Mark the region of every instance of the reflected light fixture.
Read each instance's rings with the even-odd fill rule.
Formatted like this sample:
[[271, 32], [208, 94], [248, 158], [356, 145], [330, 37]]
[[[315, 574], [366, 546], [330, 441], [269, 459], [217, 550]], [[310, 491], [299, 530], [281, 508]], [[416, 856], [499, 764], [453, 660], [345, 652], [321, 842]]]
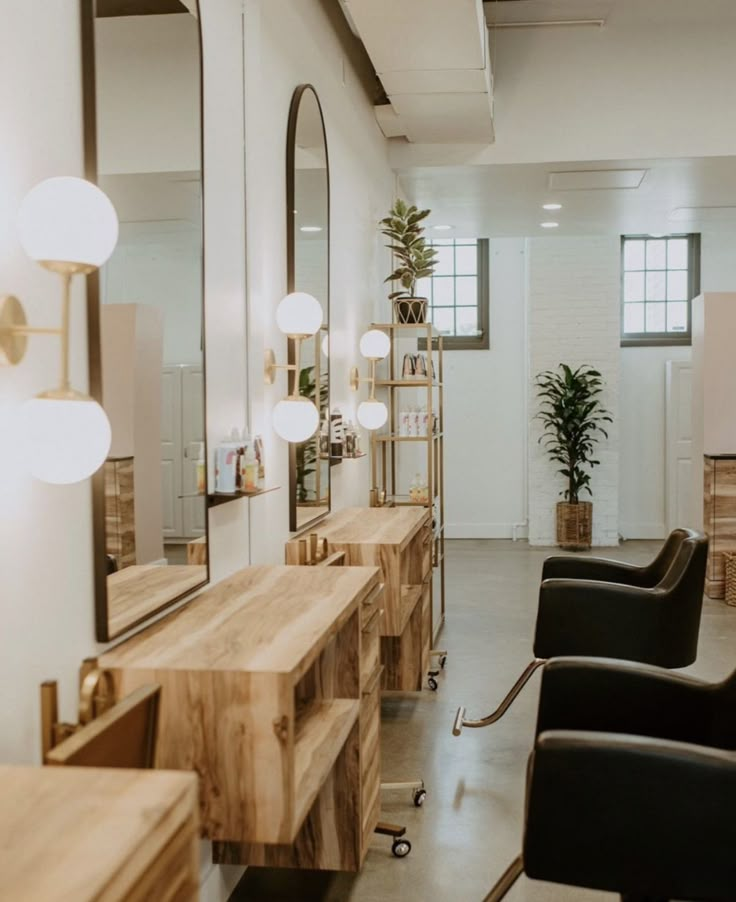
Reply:
[[90, 274], [106, 262], [113, 253], [118, 237], [118, 219], [113, 205], [104, 193], [92, 183], [75, 177], [56, 177], [41, 182], [30, 191], [21, 204], [17, 223], [20, 243], [27, 255], [46, 269], [59, 275], [62, 280], [62, 301], [61, 324], [59, 328], [28, 327], [23, 306], [17, 298], [8, 295], [0, 300], [0, 363], [17, 364], [24, 358], [28, 336], [34, 334], [56, 335], [61, 339], [61, 368], [59, 385], [25, 402], [21, 408], [19, 422], [25, 463], [36, 478], [52, 484], [72, 484], [88, 478], [102, 465], [110, 449], [111, 429], [107, 415], [95, 400], [71, 386], [69, 372], [69, 335], [71, 311], [71, 281], [74, 276]]
[[546, 221], [540, 223], [540, 227], [547, 229], [553, 229], [559, 227], [559, 223], [555, 221]]
[[299, 394], [299, 378], [302, 341], [315, 335], [321, 329], [323, 314], [321, 306], [313, 296], [303, 292], [293, 292], [283, 298], [275, 312], [278, 329], [294, 342], [294, 364], [278, 365], [272, 349], [265, 349], [264, 378], [266, 384], [274, 384], [277, 369], [286, 369], [289, 375], [289, 394], [275, 405], [272, 415], [272, 425], [277, 434], [286, 441], [294, 443], [304, 442], [314, 435], [319, 425], [319, 412], [313, 401]]
[[562, 209], [562, 205], [559, 203], [555, 203], [552, 202], [548, 203], [542, 204], [542, 208], [547, 211], [556, 211]]
[[316, 233], [322, 231], [322, 227], [318, 226], [301, 226], [300, 229], [301, 232], [310, 233]]
[[454, 227], [448, 224], [440, 224], [432, 226], [433, 230], [442, 231], [452, 230]]
[[361, 338], [359, 346], [361, 355], [370, 361], [371, 367], [371, 373], [369, 377], [361, 378], [357, 366], [350, 369], [350, 387], [353, 391], [357, 391], [361, 382], [368, 382], [371, 386], [369, 398], [358, 406], [357, 413], [357, 418], [360, 424], [365, 428], [372, 431], [380, 428], [387, 422], [388, 414], [386, 405], [375, 398], [376, 376], [376, 365], [378, 361], [385, 358], [390, 350], [390, 339], [386, 333], [377, 329], [373, 329], [366, 332]]

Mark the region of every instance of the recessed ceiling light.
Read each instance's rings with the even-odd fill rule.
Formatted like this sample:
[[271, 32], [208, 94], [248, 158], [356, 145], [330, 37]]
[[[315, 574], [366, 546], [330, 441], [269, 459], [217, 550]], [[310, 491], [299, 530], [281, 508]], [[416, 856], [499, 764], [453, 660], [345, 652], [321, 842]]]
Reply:
[[562, 209], [562, 205], [558, 203], [543, 203], [543, 209], [550, 211], [558, 210]]
[[553, 229], [558, 227], [559, 223], [555, 221], [548, 221], [540, 223], [540, 227], [547, 229]]
[[438, 224], [440, 225], [435, 225], [432, 227], [434, 230], [443, 231], [450, 230], [454, 228], [452, 225], [446, 224]]
[[301, 226], [300, 229], [301, 232], [321, 232], [323, 227], [316, 226]]

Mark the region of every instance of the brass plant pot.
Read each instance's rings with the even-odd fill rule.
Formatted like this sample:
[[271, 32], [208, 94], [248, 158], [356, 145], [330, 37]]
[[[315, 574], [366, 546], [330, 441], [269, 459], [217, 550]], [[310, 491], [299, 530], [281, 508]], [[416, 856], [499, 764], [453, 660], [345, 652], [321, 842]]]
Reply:
[[563, 550], [574, 551], [584, 551], [590, 549], [592, 542], [592, 502], [587, 501], [574, 504], [567, 502], [558, 502], [556, 509], [556, 520], [557, 542]]
[[395, 321], [400, 324], [422, 324], [426, 322], [426, 315], [427, 299], [419, 297], [403, 297], [393, 300], [394, 309]]

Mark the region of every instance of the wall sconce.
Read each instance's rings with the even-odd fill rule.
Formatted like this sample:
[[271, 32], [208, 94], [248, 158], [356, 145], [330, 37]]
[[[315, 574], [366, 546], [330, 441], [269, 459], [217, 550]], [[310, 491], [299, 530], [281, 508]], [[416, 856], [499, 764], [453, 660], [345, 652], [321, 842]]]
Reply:
[[92, 273], [111, 256], [117, 242], [118, 220], [113, 205], [104, 193], [92, 183], [73, 177], [58, 177], [43, 181], [30, 191], [21, 204], [18, 220], [19, 240], [26, 254], [46, 269], [62, 277], [62, 314], [60, 328], [29, 328], [21, 302], [11, 295], [0, 299], [0, 363], [16, 365], [24, 358], [28, 335], [41, 334], [60, 336], [61, 342], [61, 368], [59, 386], [43, 392], [23, 404], [20, 413], [21, 439], [24, 443], [25, 463], [36, 478], [54, 484], [71, 484], [89, 477], [102, 465], [110, 449], [111, 428], [104, 410], [93, 398], [72, 388], [69, 377], [69, 340], [71, 281], [74, 275]]
[[277, 403], [272, 414], [272, 422], [275, 432], [287, 442], [301, 443], [313, 436], [319, 427], [319, 412], [313, 401], [299, 394], [299, 382], [301, 347], [302, 341], [315, 335], [321, 329], [323, 314], [321, 306], [313, 296], [303, 292], [293, 292], [284, 297], [277, 307], [276, 316], [278, 329], [294, 342], [294, 364], [278, 365], [273, 349], [265, 350], [264, 377], [266, 384], [274, 384], [277, 369], [285, 369], [289, 374], [289, 392], [286, 398]]
[[375, 430], [386, 424], [388, 413], [386, 405], [375, 398], [376, 368], [377, 362], [387, 356], [390, 350], [390, 340], [387, 334], [380, 330], [374, 329], [366, 332], [361, 338], [359, 347], [362, 355], [370, 361], [371, 367], [370, 377], [360, 378], [358, 367], [351, 368], [350, 375], [350, 387], [353, 391], [357, 391], [361, 382], [369, 382], [371, 387], [369, 398], [358, 406], [357, 413], [357, 419], [362, 426], [369, 430]]

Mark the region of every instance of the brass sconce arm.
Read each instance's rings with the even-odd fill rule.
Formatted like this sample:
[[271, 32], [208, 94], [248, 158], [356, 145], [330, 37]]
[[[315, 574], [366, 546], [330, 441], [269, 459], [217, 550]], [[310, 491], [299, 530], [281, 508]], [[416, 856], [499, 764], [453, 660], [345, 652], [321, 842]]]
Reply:
[[268, 385], [274, 384], [277, 370], [285, 370], [289, 373], [288, 399], [295, 400], [299, 398], [299, 376], [301, 356], [301, 345], [303, 341], [311, 336], [300, 334], [290, 334], [286, 337], [294, 341], [294, 364], [277, 364], [274, 351], [270, 348], [265, 350], [264, 359], [264, 382]]
[[27, 324], [24, 308], [18, 298], [12, 295], [0, 296], [0, 365], [6, 365], [15, 366], [23, 360], [27, 349], [27, 337], [31, 335], [46, 335], [63, 336], [64, 332], [62, 327], [54, 328], [32, 327]]
[[352, 367], [350, 371], [350, 387], [352, 391], [358, 391], [359, 387], [361, 383], [366, 383], [370, 384], [370, 389], [369, 400], [373, 401], [377, 399], [375, 398], [376, 378], [376, 365], [381, 358], [369, 358], [371, 368], [369, 377], [360, 377], [359, 370], [357, 367]]

